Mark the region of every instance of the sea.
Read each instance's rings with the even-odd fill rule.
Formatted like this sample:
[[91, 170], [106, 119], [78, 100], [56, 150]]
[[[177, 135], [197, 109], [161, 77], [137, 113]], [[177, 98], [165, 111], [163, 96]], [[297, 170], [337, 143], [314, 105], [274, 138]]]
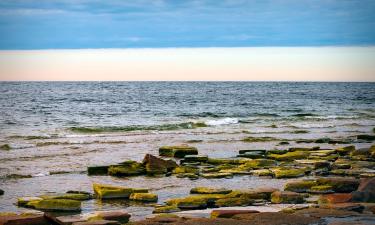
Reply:
[[[159, 195], [159, 203], [171, 198], [187, 195], [191, 187], [204, 186], [235, 188], [277, 187], [282, 188], [286, 180], [246, 176], [237, 176], [231, 179], [205, 179], [191, 180], [187, 178], [165, 177], [143, 177], [118, 178], [107, 176], [87, 176], [87, 166], [116, 164], [126, 160], [142, 160], [145, 154], [158, 155], [158, 147], [165, 145], [189, 145], [197, 147], [200, 153], [212, 157], [236, 157], [239, 150], [276, 149], [286, 149], [292, 147], [309, 147], [334, 148], [353, 144], [358, 148], [373, 146], [373, 141], [357, 139], [359, 134], [375, 135], [375, 83], [321, 82], [0, 82], [0, 188], [6, 192], [0, 199], [0, 211], [25, 211], [15, 205], [18, 197], [38, 195], [48, 193], [59, 193], [71, 190], [92, 191], [92, 183], [102, 183], [133, 187], [148, 188]], [[151, 213], [153, 207], [121, 200], [103, 201], [91, 200], [83, 203], [83, 211], [87, 212], [117, 208], [126, 208], [134, 218], [142, 218]]]

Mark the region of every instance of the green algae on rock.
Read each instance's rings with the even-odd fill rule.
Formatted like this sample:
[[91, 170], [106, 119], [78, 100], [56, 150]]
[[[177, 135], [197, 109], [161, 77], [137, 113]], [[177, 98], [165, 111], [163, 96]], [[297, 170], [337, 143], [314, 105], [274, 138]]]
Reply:
[[132, 193], [129, 198], [130, 200], [146, 202], [157, 202], [158, 200], [158, 195], [153, 193]]
[[302, 194], [294, 192], [286, 191], [276, 191], [271, 194], [271, 202], [277, 204], [283, 203], [292, 204], [299, 204], [304, 202], [304, 197]]
[[21, 197], [17, 199], [17, 205], [23, 207], [28, 206], [26, 205], [30, 202], [35, 202], [43, 200], [42, 198], [38, 197]]
[[190, 191], [191, 194], [227, 194], [232, 192], [232, 190], [230, 190], [222, 188], [218, 188], [202, 187], [194, 187], [196, 188], [192, 188]]
[[178, 158], [182, 158], [187, 155], [198, 155], [198, 151], [197, 148], [190, 146], [186, 145], [183, 145], [179, 146], [163, 146], [159, 148], [159, 155], [161, 156], [174, 157]]
[[65, 199], [43, 199], [45, 200], [37, 201], [31, 201], [26, 204], [26, 206], [37, 209], [37, 210], [48, 211], [80, 211], [81, 209], [81, 203], [80, 201]]
[[275, 178], [292, 178], [301, 177], [305, 175], [305, 169], [286, 168], [285, 168], [274, 168], [276, 169], [272, 169], [272, 170], [274, 174]]
[[332, 186], [333, 190], [333, 191], [341, 193], [356, 191], [360, 183], [360, 180], [358, 179], [352, 178], [332, 177], [328, 177], [326, 178], [319, 178], [317, 179], [317, 183], [320, 185], [327, 185]]
[[62, 194], [53, 194], [37, 196], [43, 199], [67, 199], [81, 201], [87, 200], [91, 199], [91, 195], [90, 194], [76, 193], [66, 193]]
[[146, 193], [149, 191], [146, 189], [139, 189], [123, 187], [109, 185], [99, 184], [94, 183], [93, 186], [94, 191], [97, 197], [101, 199], [105, 199], [122, 198], [129, 198], [132, 193]]
[[284, 188], [285, 191], [290, 191], [294, 192], [303, 193], [308, 192], [311, 188], [312, 187], [317, 185], [317, 182], [314, 180], [302, 180], [300, 181], [294, 181], [286, 183], [285, 187]]
[[298, 159], [305, 159], [309, 156], [309, 152], [307, 151], [292, 151], [294, 152], [289, 152], [282, 154], [271, 154], [267, 155], [268, 158], [280, 161], [292, 161]]
[[181, 211], [182, 210], [175, 205], [166, 205], [164, 206], [159, 206], [155, 207], [155, 208], [152, 213], [156, 214], [161, 213], [172, 213]]
[[133, 176], [145, 174], [146, 170], [143, 165], [142, 163], [139, 163], [135, 161], [126, 161], [118, 165], [115, 165], [109, 166], [108, 171], [108, 175], [117, 176]]
[[309, 191], [309, 193], [316, 194], [325, 194], [334, 193], [333, 188], [332, 186], [328, 185], [320, 185], [316, 186], [312, 186]]

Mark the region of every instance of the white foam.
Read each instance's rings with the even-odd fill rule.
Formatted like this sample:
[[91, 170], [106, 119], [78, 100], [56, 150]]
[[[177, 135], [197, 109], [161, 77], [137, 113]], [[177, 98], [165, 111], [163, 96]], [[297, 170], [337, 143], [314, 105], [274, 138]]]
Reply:
[[224, 119], [214, 120], [210, 120], [205, 122], [206, 125], [211, 126], [225, 125], [230, 124], [235, 124], [239, 123], [239, 120], [236, 118], [222, 118]]

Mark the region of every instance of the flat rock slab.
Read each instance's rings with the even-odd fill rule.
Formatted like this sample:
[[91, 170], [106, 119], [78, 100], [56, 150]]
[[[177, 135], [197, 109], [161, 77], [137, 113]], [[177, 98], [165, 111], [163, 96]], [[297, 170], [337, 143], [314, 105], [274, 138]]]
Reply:
[[37, 214], [35, 215], [8, 215], [0, 216], [0, 225], [44, 225], [48, 225], [50, 224], [45, 218], [43, 214]]

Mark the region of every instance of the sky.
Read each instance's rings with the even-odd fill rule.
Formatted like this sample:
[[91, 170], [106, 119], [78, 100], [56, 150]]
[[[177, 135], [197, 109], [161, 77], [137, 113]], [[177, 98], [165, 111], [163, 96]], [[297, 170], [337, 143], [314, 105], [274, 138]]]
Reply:
[[[259, 80], [254, 74], [262, 75], [264, 80], [357, 80], [375, 80], [375, 71], [368, 62], [375, 61], [375, 1], [370, 0], [214, 0], [79, 0], [0, 0], [0, 80], [62, 80], [66, 79], [91, 80], [115, 79], [126, 80], [138, 79], [143, 80], [190, 80], [193, 76], [189, 71], [200, 75], [193, 79], [210, 80], [216, 76], [206, 73], [216, 71], [214, 65], [220, 65], [221, 71], [216, 80]], [[87, 75], [88, 67], [108, 68], [108, 70], [91, 71], [91, 76]], [[173, 76], [165, 75], [174, 72], [167, 69], [168, 65], [165, 61], [170, 61], [175, 72]], [[322, 73], [315, 78], [310, 75], [318, 71]], [[134, 60], [142, 66], [138, 67], [131, 65]], [[269, 65], [279, 65], [272, 72]], [[86, 63], [85, 66], [77, 66], [77, 62]], [[329, 60], [325, 61], [324, 54], [328, 54]], [[257, 53], [262, 55], [260, 59], [256, 57]], [[73, 62], [71, 58], [81, 57]], [[133, 78], [129, 74], [138, 74]]]

